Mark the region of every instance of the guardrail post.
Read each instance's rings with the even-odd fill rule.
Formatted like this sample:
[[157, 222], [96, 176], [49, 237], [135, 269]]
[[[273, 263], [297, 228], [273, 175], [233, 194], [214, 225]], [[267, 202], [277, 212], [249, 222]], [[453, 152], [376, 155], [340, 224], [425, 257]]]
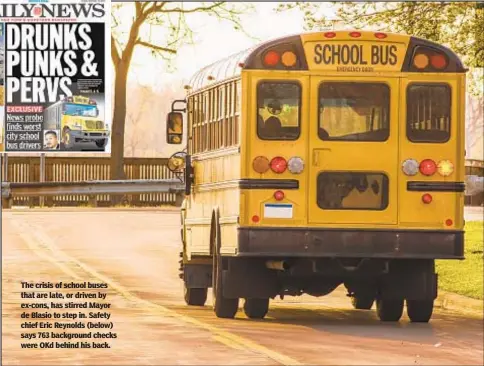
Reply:
[[[135, 206], [139, 206], [140, 204], [140, 194], [134, 194], [132, 195], [131, 196], [131, 205]], [[134, 165], [133, 168], [133, 175], [132, 179], [140, 179], [140, 166], [138, 165]]]
[[[0, 154], [0, 182], [7, 182], [8, 180], [8, 155], [4, 153], [5, 154]], [[12, 207], [13, 203], [12, 197], [10, 196], [11, 197], [1, 198], [1, 204], [2, 208], [8, 209]]]
[[88, 202], [89, 206], [96, 207], [97, 207], [97, 195], [89, 195], [88, 198]]
[[[45, 153], [41, 153], [40, 158], [40, 168], [39, 181], [41, 182], [45, 182]], [[39, 199], [39, 203], [40, 207], [44, 207], [44, 196], [40, 196]]]
[[175, 206], [177, 207], [181, 207], [184, 197], [184, 192], [177, 192], [175, 198]]
[[[36, 181], [35, 176], [35, 168], [34, 161], [35, 160], [31, 159], [29, 161], [29, 180], [30, 182], [34, 182]], [[34, 198], [33, 196], [28, 198], [29, 203], [29, 207], [32, 208], [35, 206], [35, 196]]]

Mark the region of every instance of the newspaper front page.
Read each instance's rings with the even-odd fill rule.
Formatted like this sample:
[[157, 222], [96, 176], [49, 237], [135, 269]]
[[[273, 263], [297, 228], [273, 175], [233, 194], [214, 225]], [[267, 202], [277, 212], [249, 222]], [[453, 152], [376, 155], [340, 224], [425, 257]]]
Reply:
[[107, 37], [109, 32], [106, 21], [110, 15], [110, 3], [102, 1], [28, 1], [9, 4], [0, 4], [0, 104], [1, 148], [6, 152], [101, 151], [110, 152], [110, 132], [107, 113], [110, 109], [106, 102], [110, 102], [106, 92], [110, 85], [106, 79], [105, 57], [107, 53]]

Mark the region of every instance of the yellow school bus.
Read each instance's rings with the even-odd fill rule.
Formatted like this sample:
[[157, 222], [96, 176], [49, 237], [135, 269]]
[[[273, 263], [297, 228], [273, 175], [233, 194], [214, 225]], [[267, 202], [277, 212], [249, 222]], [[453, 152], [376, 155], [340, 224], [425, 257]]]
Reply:
[[[464, 258], [464, 122], [465, 68], [455, 53], [439, 44], [406, 35], [367, 31], [338, 31], [294, 35], [268, 42], [204, 68], [194, 76], [187, 87], [186, 109], [173, 108], [167, 118], [170, 122], [186, 113], [188, 142], [184, 165], [186, 196], [181, 212], [183, 249], [180, 254], [181, 274], [185, 288], [185, 300], [188, 305], [205, 305], [208, 289], [212, 288], [214, 311], [219, 318], [234, 318], [242, 298], [244, 312], [250, 318], [263, 318], [268, 312], [270, 298], [301, 295], [324, 296], [344, 284], [355, 309], [371, 309], [374, 303], [380, 321], [399, 321], [405, 305], [408, 316], [412, 322], [429, 322], [437, 294], [437, 276], [434, 265], [435, 259], [459, 260]], [[181, 139], [173, 139], [167, 128], [167, 141], [181, 143]]]
[[75, 149], [82, 144], [94, 142], [98, 148], [103, 148], [107, 145], [110, 134], [106, 124], [99, 118], [99, 111], [97, 103], [94, 99], [82, 96], [75, 95], [63, 99], [51, 105], [44, 110], [44, 130], [50, 130], [59, 131], [63, 147], [68, 150]]

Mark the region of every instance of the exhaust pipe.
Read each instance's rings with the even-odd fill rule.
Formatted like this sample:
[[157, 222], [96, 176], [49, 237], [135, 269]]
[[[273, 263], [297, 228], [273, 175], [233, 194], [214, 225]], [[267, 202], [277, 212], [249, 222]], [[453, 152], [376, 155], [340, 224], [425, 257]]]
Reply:
[[289, 263], [283, 260], [270, 260], [266, 261], [266, 267], [270, 269], [278, 270], [283, 271], [289, 270], [290, 266]]

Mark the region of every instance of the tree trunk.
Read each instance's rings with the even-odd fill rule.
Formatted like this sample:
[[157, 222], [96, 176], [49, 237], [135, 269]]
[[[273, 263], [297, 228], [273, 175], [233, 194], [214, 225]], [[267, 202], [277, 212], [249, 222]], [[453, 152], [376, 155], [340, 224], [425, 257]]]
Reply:
[[[110, 174], [112, 180], [121, 180], [126, 179], [124, 168], [124, 139], [125, 129], [126, 107], [126, 91], [128, 67], [125, 62], [121, 61], [116, 67], [115, 78], [114, 108], [112, 126]], [[123, 195], [111, 195], [111, 202], [113, 205], [120, 204], [123, 200]]]
[[116, 69], [114, 103], [114, 107], [112, 127], [111, 167], [111, 179], [116, 180], [121, 179], [125, 179], [124, 168], [124, 139], [125, 129], [126, 107], [126, 103], [127, 65], [121, 60]]

